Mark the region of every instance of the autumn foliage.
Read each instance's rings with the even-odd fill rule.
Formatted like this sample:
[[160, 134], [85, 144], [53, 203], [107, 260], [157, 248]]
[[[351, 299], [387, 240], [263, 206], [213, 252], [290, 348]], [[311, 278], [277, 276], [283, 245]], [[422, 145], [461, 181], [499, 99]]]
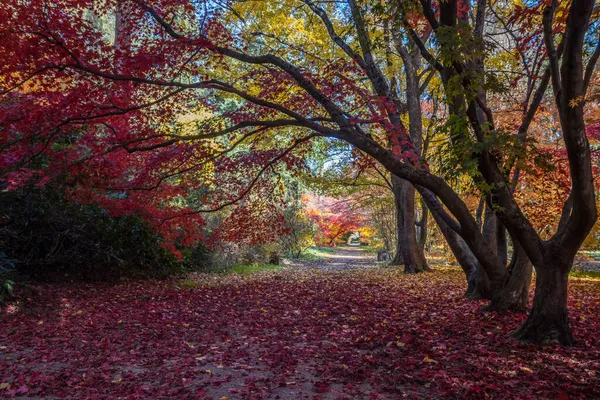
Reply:
[[336, 241], [340, 240], [345, 236], [353, 232], [360, 230], [364, 223], [364, 216], [352, 209], [347, 200], [336, 201], [336, 199], [330, 198], [317, 198], [313, 196], [306, 196], [305, 199], [308, 217], [318, 226], [318, 232], [316, 236], [316, 240], [318, 244], [326, 246], [335, 246]]

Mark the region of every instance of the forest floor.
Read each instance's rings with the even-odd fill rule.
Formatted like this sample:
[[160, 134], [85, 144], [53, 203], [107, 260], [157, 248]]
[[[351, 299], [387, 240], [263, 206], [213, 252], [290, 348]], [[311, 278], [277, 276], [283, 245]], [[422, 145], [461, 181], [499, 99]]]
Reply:
[[376, 267], [372, 256], [355, 249], [339, 249], [322, 261], [298, 263], [279, 270], [248, 275], [195, 275], [186, 280], [93, 284], [42, 285], [34, 297], [4, 308], [0, 317], [0, 398], [19, 396], [23, 398], [182, 399], [320, 399], [477, 398], [600, 398], [600, 280], [582, 277], [572, 278], [569, 303], [571, 324], [579, 343], [572, 348], [539, 348], [517, 342], [508, 335], [525, 319], [523, 314], [498, 315], [484, 310], [484, 303], [465, 301], [461, 296], [465, 289], [464, 278], [459, 268], [437, 267], [433, 273], [406, 276], [397, 269]]

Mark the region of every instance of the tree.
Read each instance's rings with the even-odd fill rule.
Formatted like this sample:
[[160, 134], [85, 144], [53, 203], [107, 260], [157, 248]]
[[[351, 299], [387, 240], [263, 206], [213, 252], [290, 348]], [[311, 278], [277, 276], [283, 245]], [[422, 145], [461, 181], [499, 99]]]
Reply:
[[[506, 178], [500, 169], [498, 155], [483, 150], [478, 157], [478, 169], [487, 185], [491, 186], [487, 202], [499, 209], [494, 211], [515, 239], [523, 248], [535, 266], [537, 271], [536, 292], [533, 308], [526, 322], [515, 334], [519, 338], [539, 343], [556, 342], [571, 344], [573, 340], [568, 324], [566, 307], [568, 274], [577, 250], [596, 220], [596, 209], [589, 148], [585, 130], [583, 104], [578, 104], [578, 99], [585, 95], [582, 55], [583, 42], [594, 2], [574, 1], [570, 8], [563, 40], [563, 56], [560, 70], [553, 39], [551, 23], [556, 7], [556, 2], [544, 9], [545, 44], [548, 52], [552, 82], [571, 169], [572, 192], [571, 199], [564, 208], [565, 212], [556, 235], [548, 241], [541, 240], [514, 200]], [[493, 115], [477, 93], [473, 99], [468, 100], [462, 95], [454, 97], [455, 113], [462, 113], [475, 132], [480, 143], [494, 130]], [[433, 29], [447, 32], [451, 37], [458, 33], [458, 11], [457, 2], [440, 3], [440, 23], [434, 18], [430, 8], [424, 8]], [[447, 66], [439, 66], [442, 72], [462, 80], [461, 85], [466, 88], [472, 78], [460, 76], [464, 71], [475, 70], [462, 63], [446, 61]], [[449, 38], [442, 38], [442, 47], [451, 45]]]
[[350, 233], [358, 231], [361, 228], [363, 216], [352, 209], [347, 201], [336, 201], [330, 198], [312, 198], [307, 205], [307, 216], [314, 222], [318, 228], [320, 235], [317, 236], [317, 243], [327, 246], [335, 246], [335, 241], [340, 239]]
[[[76, 154], [92, 154], [106, 160], [112, 149], [156, 150], [150, 168], [165, 162], [180, 162], [183, 155], [200, 154], [215, 156], [206, 139], [226, 137], [231, 140], [275, 128], [288, 127], [295, 136], [258, 161], [269, 167], [259, 168], [260, 174], [314, 136], [323, 136], [346, 141], [370, 156], [396, 176], [411, 182], [440, 214], [446, 224], [464, 240], [488, 278], [490, 297], [499, 294], [509, 279], [508, 269], [483, 235], [465, 202], [445, 180], [431, 172], [404, 124], [386, 78], [376, 60], [366, 21], [355, 0], [348, 3], [358, 44], [348, 44], [323, 17], [328, 11], [308, 3], [308, 8], [322, 20], [331, 42], [337, 46], [331, 58], [311, 57], [310, 62], [299, 62], [274, 37], [259, 43], [249, 40], [244, 30], [231, 29], [220, 10], [201, 16], [208, 22], [200, 32], [188, 28], [169, 16], [198, 13], [194, 5], [179, 1], [131, 2], [131, 33], [138, 48], [129, 56], [127, 73], [113, 73], [112, 62], [100, 49], [86, 45], [100, 37], [79, 13], [70, 11], [76, 3], [68, 1], [48, 7], [35, 3], [24, 8], [19, 2], [3, 9], [5, 24], [1, 54], [11, 62], [0, 71], [8, 94], [32, 80], [41, 85], [37, 93], [52, 93], [51, 81], [66, 82], [66, 95], [47, 96], [33, 107], [38, 113], [23, 115], [24, 108], [31, 105], [31, 99], [12, 97], [3, 121], [11, 126], [11, 136], [2, 143], [10, 155], [3, 167], [14, 181], [19, 166], [28, 165], [42, 153], [59, 160], [65, 153], [53, 151], [52, 145], [69, 135], [78, 144]], [[466, 20], [457, 0], [442, 1], [434, 7], [426, 0], [398, 17], [423, 56], [442, 77], [452, 128], [452, 146], [475, 166], [467, 171], [483, 192], [490, 208], [525, 252], [538, 272], [533, 310], [515, 336], [536, 343], [573, 343], [566, 312], [567, 278], [575, 254], [596, 219], [595, 199], [584, 114], [586, 81], [583, 66], [583, 46], [594, 4], [592, 0], [574, 0], [568, 9], [560, 65], [552, 35], [552, 18], [556, 10], [556, 2], [544, 9], [544, 32], [551, 78], [570, 167], [571, 193], [555, 236], [543, 242], [516, 202], [502, 162], [502, 154], [490, 140], [497, 136], [493, 111], [487, 106], [485, 82], [477, 81], [486, 54], [481, 49], [486, 2], [479, 1], [473, 28]], [[197, 103], [212, 107], [206, 91], [217, 92], [240, 99], [239, 107], [229, 115], [233, 125], [202, 121], [196, 125], [201, 134], [178, 134], [144, 127], [157, 125], [148, 109], [169, 107], [169, 113], [154, 114], [159, 123], [171, 119], [176, 110]], [[436, 40], [429, 49], [411, 27], [410, 14], [425, 18]], [[128, 113], [135, 116], [135, 129], [117, 130], [113, 134], [96, 126]], [[343, 9], [330, 4], [329, 13], [340, 13]], [[128, 91], [128, 96], [114, 97], [115, 91]], [[85, 122], [86, 132], [75, 132]], [[105, 90], [107, 83], [115, 86], [109, 93]], [[120, 152], [121, 162], [129, 158]]]

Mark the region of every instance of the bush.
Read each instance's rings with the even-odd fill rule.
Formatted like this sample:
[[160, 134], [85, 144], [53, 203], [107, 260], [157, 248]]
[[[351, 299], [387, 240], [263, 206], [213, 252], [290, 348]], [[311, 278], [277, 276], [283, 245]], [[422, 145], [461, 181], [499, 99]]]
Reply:
[[15, 260], [9, 259], [5, 252], [0, 252], [0, 304], [12, 296], [15, 282], [14, 283], [15, 265]]
[[113, 217], [100, 207], [69, 202], [61, 192], [47, 186], [42, 188], [24, 188], [17, 191], [7, 191], [0, 193], [1, 222], [0, 227], [0, 248], [6, 249], [5, 259], [14, 260], [12, 269], [28, 278], [49, 280], [62, 279], [113, 280], [123, 277], [133, 277], [137, 278], [160, 277], [183, 271], [184, 265], [168, 250], [160, 246], [161, 237], [137, 216], [125, 216]]
[[217, 262], [216, 262], [214, 253], [203, 243], [199, 243], [194, 247], [181, 250], [183, 257], [186, 271], [213, 272], [217, 269], [216, 266]]

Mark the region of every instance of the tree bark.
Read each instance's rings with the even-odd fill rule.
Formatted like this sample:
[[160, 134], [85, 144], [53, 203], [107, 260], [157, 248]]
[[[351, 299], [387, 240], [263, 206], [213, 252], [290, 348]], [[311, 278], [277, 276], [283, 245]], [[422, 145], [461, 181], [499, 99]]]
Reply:
[[424, 252], [427, 240], [428, 230], [427, 226], [428, 222], [429, 211], [426, 204], [425, 200], [421, 196], [421, 218], [418, 224], [418, 244]]
[[567, 291], [569, 266], [561, 265], [555, 260], [548, 260], [544, 266], [536, 267], [536, 286], [533, 307], [525, 322], [512, 335], [517, 339], [540, 345], [550, 345], [554, 344], [569, 345], [574, 344], [574, 338], [568, 323], [567, 302]]
[[[399, 263], [398, 255], [401, 254], [405, 269], [405, 273], [415, 273], [431, 270], [427, 264], [422, 247], [417, 240], [415, 224], [415, 188], [409, 182], [393, 176], [392, 183], [398, 216], [398, 246], [394, 262]], [[420, 65], [420, 52], [415, 48], [410, 54], [404, 46], [398, 44], [397, 48], [403, 60], [406, 80], [407, 109], [409, 117], [409, 135], [412, 141], [416, 154], [420, 157], [422, 148], [422, 117], [419, 94], [419, 81], [416, 68]], [[410, 42], [413, 48], [414, 43]]]
[[[485, 209], [482, 233], [492, 252], [498, 257], [498, 226], [499, 222], [491, 207], [486, 202]], [[493, 299], [499, 292], [492, 292], [490, 281], [488, 276], [483, 268], [478, 264], [476, 274], [476, 282], [474, 290], [470, 294], [469, 298], [474, 300], [487, 299]], [[501, 265], [507, 265], [501, 261], [500, 258]]]
[[482, 228], [483, 218], [483, 213], [485, 205], [485, 199], [482, 197], [479, 202], [478, 205], [476, 212], [475, 217], [477, 224], [480, 228], [481, 229]]
[[394, 256], [390, 263], [392, 265], [398, 266], [403, 265], [403, 255], [402, 246], [406, 239], [404, 236], [404, 216], [405, 208], [403, 204], [401, 192], [401, 180], [394, 175], [391, 176], [392, 192], [394, 197], [394, 201], [396, 222], [396, 242]]
[[508, 261], [508, 242], [507, 237], [506, 230], [504, 226], [500, 220], [496, 217], [497, 222], [496, 223], [496, 244], [498, 256], [500, 261], [503, 265], [507, 265]]
[[459, 265], [465, 274], [467, 282], [467, 289], [464, 297], [469, 297], [475, 289], [476, 281], [476, 273], [479, 267], [477, 259], [463, 239], [449, 226], [433, 207], [430, 211], [432, 216], [436, 222], [441, 232], [448, 244]]
[[532, 277], [532, 265], [523, 248], [518, 242], [513, 241], [514, 250], [509, 269], [510, 273], [510, 277], [506, 285], [493, 297], [489, 307], [490, 310], [501, 312], [505, 312], [509, 310], [514, 311], [526, 311], [528, 303], [529, 290]]
[[396, 254], [391, 264], [396, 265], [403, 264], [405, 273], [417, 273], [431, 270], [428, 266], [422, 249], [417, 240], [415, 225], [415, 189], [408, 181], [392, 176], [392, 184], [397, 213], [397, 218], [398, 236]]

